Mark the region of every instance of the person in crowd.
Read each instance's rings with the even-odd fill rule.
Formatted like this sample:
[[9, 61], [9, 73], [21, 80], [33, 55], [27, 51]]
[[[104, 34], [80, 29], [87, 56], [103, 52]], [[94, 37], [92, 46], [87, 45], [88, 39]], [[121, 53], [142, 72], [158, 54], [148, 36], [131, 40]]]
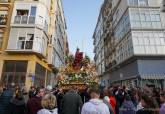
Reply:
[[162, 102], [160, 110], [160, 114], [165, 114], [165, 91], [163, 92], [161, 92], [160, 95], [160, 101]]
[[125, 99], [120, 109], [120, 114], [135, 114], [135, 107], [132, 101], [131, 102], [131, 97], [127, 94], [126, 96], [125, 94]]
[[110, 103], [109, 92], [109, 90], [106, 86], [103, 90], [103, 93], [100, 94], [100, 98], [104, 100], [102, 101], [108, 106], [110, 113], [110, 114], [114, 114], [115, 110], [113, 108]]
[[160, 88], [153, 88], [153, 96], [157, 102], [160, 108], [161, 105], [160, 98]]
[[129, 96], [130, 94], [131, 100], [133, 103], [136, 108], [138, 104], [139, 103], [137, 98], [136, 95], [138, 91], [137, 92], [137, 88], [131, 88], [130, 91], [128, 91]]
[[29, 96], [29, 98], [31, 98], [35, 96], [35, 92], [36, 90], [34, 86], [31, 86], [28, 94]]
[[[123, 91], [121, 87], [119, 86], [118, 86], [116, 91], [115, 91], [116, 105], [115, 109], [116, 113], [117, 114], [119, 114], [119, 109], [121, 106], [123, 102]], [[112, 106], [113, 106], [113, 105], [112, 104]]]
[[53, 89], [51, 85], [48, 85], [45, 90], [45, 94], [47, 94], [51, 93]]
[[103, 102], [104, 101], [99, 99], [100, 97], [100, 91], [98, 87], [93, 87], [90, 89], [90, 93], [91, 99], [90, 98], [89, 102], [85, 103], [82, 108], [81, 114], [110, 114], [110, 112], [108, 106]]
[[142, 109], [137, 111], [136, 114], [158, 114], [159, 113], [158, 110], [159, 106], [158, 108], [158, 104], [156, 104], [156, 103], [153, 97], [152, 97], [147, 94], [143, 94], [141, 97], [141, 101], [142, 107], [145, 107]]
[[86, 88], [84, 92], [81, 93], [81, 96], [83, 103], [88, 102], [90, 100], [89, 89], [90, 88]]
[[116, 108], [118, 108], [117, 105], [118, 107], [116, 100], [116, 99], [112, 91], [109, 91], [109, 102], [111, 105], [114, 111], [114, 114], [116, 114]]
[[135, 98], [136, 96], [137, 102], [136, 111], [140, 110], [144, 108], [141, 103], [141, 98], [142, 92], [139, 90], [137, 90], [136, 93]]
[[36, 96], [35, 96], [28, 100], [27, 105], [27, 114], [37, 114], [37, 112], [41, 109], [42, 109], [41, 103], [42, 97], [43, 97], [45, 92], [44, 89], [45, 88], [39, 87], [36, 89]]
[[57, 102], [58, 114], [62, 114], [62, 105], [63, 95], [64, 97], [63, 89], [61, 88], [59, 88], [59, 90], [57, 94]]
[[9, 87], [5, 88], [0, 96], [0, 114], [7, 114], [8, 110], [8, 108], [10, 105], [10, 100], [11, 100], [13, 96], [13, 92], [11, 86], [7, 86]]
[[8, 112], [9, 110], [8, 114], [26, 114], [26, 106], [22, 91], [21, 90], [17, 90], [16, 92], [15, 90], [15, 96], [10, 102], [10, 106]]
[[59, 114], [57, 112], [56, 103], [57, 105], [56, 101], [56, 97], [52, 94], [50, 93], [48, 94], [47, 94], [43, 97], [41, 102], [43, 109], [40, 110], [36, 113], [39, 114]]
[[62, 102], [62, 114], [79, 114], [82, 107], [82, 100], [80, 96], [76, 91], [76, 87], [73, 86], [64, 96]]
[[114, 114], [115, 111], [114, 110], [109, 102], [110, 100], [108, 96], [104, 96], [103, 101], [108, 107], [109, 108], [110, 114]]

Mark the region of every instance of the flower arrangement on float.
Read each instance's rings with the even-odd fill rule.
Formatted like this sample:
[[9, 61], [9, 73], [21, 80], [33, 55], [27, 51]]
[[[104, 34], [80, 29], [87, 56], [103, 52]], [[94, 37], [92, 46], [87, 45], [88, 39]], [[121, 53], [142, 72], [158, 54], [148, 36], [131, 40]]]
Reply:
[[83, 53], [78, 51], [80, 50], [78, 48], [75, 55], [75, 57], [72, 55], [66, 57], [66, 66], [61, 67], [59, 70], [58, 77], [57, 75], [58, 81], [58, 86], [62, 87], [64, 89], [68, 89], [73, 85], [77, 87], [78, 89], [83, 90], [90, 86], [97, 84], [99, 80], [98, 75], [96, 71], [94, 63], [91, 62], [88, 56], [83, 57]]

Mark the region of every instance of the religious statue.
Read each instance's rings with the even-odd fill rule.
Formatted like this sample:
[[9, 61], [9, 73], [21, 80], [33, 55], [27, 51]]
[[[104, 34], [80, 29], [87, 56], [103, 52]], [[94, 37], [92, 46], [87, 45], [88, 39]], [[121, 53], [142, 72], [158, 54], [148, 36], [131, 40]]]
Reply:
[[81, 63], [83, 59], [83, 52], [80, 52], [80, 49], [78, 47], [77, 50], [75, 54], [75, 59], [73, 65], [74, 69], [76, 70], [80, 70], [82, 66]]

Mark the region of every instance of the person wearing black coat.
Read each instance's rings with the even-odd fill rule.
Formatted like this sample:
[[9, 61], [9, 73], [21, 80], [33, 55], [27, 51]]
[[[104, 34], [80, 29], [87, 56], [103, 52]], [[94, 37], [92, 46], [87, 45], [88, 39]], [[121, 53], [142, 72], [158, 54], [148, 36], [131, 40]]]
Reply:
[[2, 94], [0, 96], [0, 114], [7, 114], [9, 105], [10, 105], [10, 100], [12, 99], [13, 95], [13, 93], [11, 89], [6, 89], [4, 90], [3, 90]]
[[83, 103], [81, 98], [79, 94], [77, 93], [75, 88], [73, 86], [72, 88], [74, 89], [70, 89], [70, 91], [65, 94], [62, 101], [62, 114], [80, 114]]
[[23, 97], [23, 93], [20, 91], [19, 91], [15, 94], [15, 98], [14, 98], [10, 101], [10, 105], [8, 114], [26, 114], [26, 108], [25, 99]]
[[62, 114], [62, 102], [64, 94], [62, 89], [60, 88], [58, 93], [57, 94], [57, 104], [58, 114]]

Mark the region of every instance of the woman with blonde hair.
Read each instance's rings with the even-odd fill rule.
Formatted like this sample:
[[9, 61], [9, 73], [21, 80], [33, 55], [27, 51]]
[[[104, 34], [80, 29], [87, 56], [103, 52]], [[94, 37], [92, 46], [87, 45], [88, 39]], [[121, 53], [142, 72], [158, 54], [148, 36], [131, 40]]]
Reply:
[[40, 110], [36, 113], [39, 114], [59, 114], [57, 112], [56, 103], [57, 105], [56, 101], [56, 97], [52, 94], [46, 94], [42, 99], [41, 104], [43, 108], [43, 109]]

